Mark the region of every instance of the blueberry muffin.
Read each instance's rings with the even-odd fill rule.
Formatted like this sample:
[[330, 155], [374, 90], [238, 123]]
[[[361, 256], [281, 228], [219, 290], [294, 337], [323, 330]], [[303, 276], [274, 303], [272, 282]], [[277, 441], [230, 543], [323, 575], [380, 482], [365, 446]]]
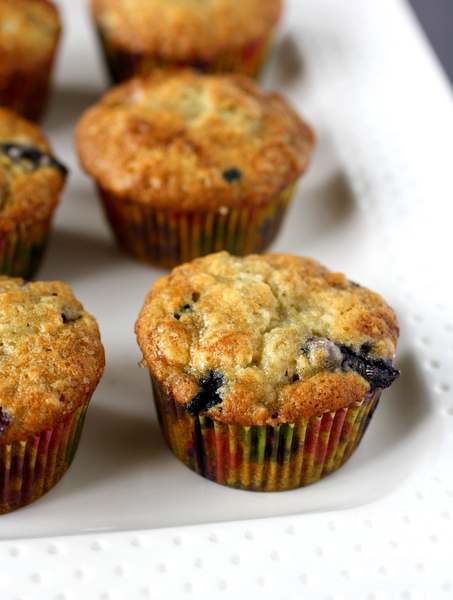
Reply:
[[272, 33], [280, 16], [282, 8], [281, 0], [168, 0], [91, 0], [91, 12], [112, 79], [117, 83], [137, 74], [146, 74], [157, 68], [170, 67], [191, 67], [207, 72], [240, 72], [250, 76], [257, 74], [266, 56]]
[[275, 491], [295, 488], [315, 482], [343, 465], [357, 446], [377, 405], [382, 389], [392, 384], [399, 374], [392, 366], [399, 331], [395, 313], [378, 294], [349, 281], [343, 274], [331, 272], [314, 260], [281, 253], [236, 257], [220, 252], [181, 265], [155, 283], [146, 298], [136, 324], [137, 339], [144, 356], [142, 365], [150, 371], [159, 418], [166, 441], [176, 456], [190, 468], [207, 478], [225, 485], [248, 490]]
[[7, 106], [29, 119], [36, 120], [41, 116], [47, 103], [54, 60], [60, 38], [61, 26], [58, 10], [54, 4], [46, 0], [0, 0], [0, 105]]
[[314, 141], [313, 131], [280, 94], [265, 92], [249, 78], [239, 75], [208, 75], [189, 70], [156, 73], [146, 77], [136, 77], [110, 90], [102, 99], [83, 114], [76, 128], [76, 142], [82, 166], [97, 183], [107, 216], [120, 246], [136, 258], [164, 267], [171, 267], [199, 256], [222, 250], [241, 255], [265, 250], [276, 236], [297, 181], [308, 165]]
[[19, 278], [0, 276], [0, 317], [1, 337], [0, 358], [2, 375], [0, 379], [0, 514], [16, 509], [39, 498], [59, 481], [71, 463], [76, 450], [89, 401], [102, 375], [104, 366], [104, 353], [96, 321], [75, 298], [69, 286], [61, 282], [27, 282]]
[[65, 183], [67, 169], [53, 155], [50, 145], [38, 126], [13, 112], [9, 109], [0, 107], [0, 274], [27, 278], [31, 278], [41, 262], [47, 239], [52, 217]]

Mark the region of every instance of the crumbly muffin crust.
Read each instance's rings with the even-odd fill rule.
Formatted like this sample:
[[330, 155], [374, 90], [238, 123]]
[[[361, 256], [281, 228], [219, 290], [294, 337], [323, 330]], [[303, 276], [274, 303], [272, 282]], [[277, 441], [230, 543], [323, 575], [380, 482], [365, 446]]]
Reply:
[[274, 197], [295, 180], [307, 167], [314, 139], [312, 130], [278, 93], [266, 93], [248, 78], [237, 75], [202, 75], [190, 70], [134, 78], [114, 88], [82, 115], [76, 130], [76, 142], [82, 166], [103, 188], [127, 200], [151, 205], [156, 208], [195, 211], [234, 207], [266, 201]]
[[2, 78], [17, 69], [25, 68], [27, 71], [34, 64], [39, 62], [41, 56], [45, 56], [52, 52], [60, 34], [61, 26], [57, 9], [52, 3], [45, 0], [0, 0], [0, 86]]
[[249, 42], [267, 35], [275, 25], [281, 13], [281, 0], [242, 0], [233, 4], [228, 0], [139, 0], [92, 0], [91, 5], [93, 17], [98, 26], [118, 47], [130, 52], [139, 53], [153, 53], [174, 61], [200, 58], [209, 59], [220, 52], [230, 49], [240, 48]]
[[82, 304], [75, 299], [69, 286], [59, 281], [47, 282], [27, 282], [21, 279], [0, 276], [0, 443], [9, 443], [14, 440], [22, 440], [58, 423], [89, 399], [102, 376], [104, 365], [104, 351], [95, 319], [83, 309]]
[[386, 387], [398, 376], [392, 365], [399, 331], [395, 313], [378, 294], [348, 281], [344, 274], [331, 272], [314, 260], [281, 253], [235, 257], [222, 251], [179, 266], [156, 282], [147, 296], [136, 324], [137, 339], [144, 356], [143, 363], [161, 386], [190, 411], [209, 415], [214, 420], [245, 425], [276, 425], [338, 409], [360, 399], [374, 387]]
[[9, 231], [13, 224], [24, 226], [28, 224], [47, 219], [54, 209], [58, 202], [60, 193], [65, 183], [66, 168], [53, 157], [51, 148], [44, 135], [38, 127], [29, 121], [19, 116], [10, 109], [0, 107], [0, 233]]

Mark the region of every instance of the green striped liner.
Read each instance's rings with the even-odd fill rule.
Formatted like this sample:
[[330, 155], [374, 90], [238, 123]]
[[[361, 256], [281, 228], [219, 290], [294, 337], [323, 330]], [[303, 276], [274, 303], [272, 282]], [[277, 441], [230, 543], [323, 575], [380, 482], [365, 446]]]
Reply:
[[225, 50], [207, 59], [196, 58], [196, 57], [178, 61], [155, 54], [149, 54], [134, 52], [128, 52], [112, 43], [101, 28], [96, 28], [108, 71], [113, 82], [119, 83], [135, 75], [145, 75], [159, 69], [172, 68], [192, 68], [207, 73], [240, 73], [253, 78], [257, 76], [268, 55], [271, 44], [271, 36], [266, 36], [255, 40], [236, 50]]
[[361, 400], [339, 410], [276, 426], [246, 426], [222, 423], [204, 415], [189, 414], [183, 406], [177, 402], [151, 377], [157, 411], [164, 437], [171, 450], [186, 466], [206, 478], [230, 487], [254, 491], [280, 491], [301, 487], [318, 481], [344, 464], [358, 445], [367, 427], [371, 415], [379, 400], [381, 389], [376, 389]]
[[285, 188], [278, 196], [267, 202], [233, 209], [204, 212], [182, 212], [157, 210], [150, 206], [125, 200], [101, 188], [99, 190], [107, 217], [120, 247], [139, 260], [166, 268], [171, 268], [195, 258], [226, 249], [231, 254], [241, 256], [253, 253], [263, 253], [276, 237], [293, 194], [295, 182]]
[[23, 440], [12, 441], [8, 444], [0, 444], [0, 514], [6, 513], [28, 504], [38, 499], [53, 487], [63, 476], [72, 462], [78, 446], [89, 400], [73, 413], [69, 414], [62, 422], [56, 424], [53, 428], [44, 430]]
[[27, 226], [14, 228], [9, 231], [0, 234], [0, 274], [15, 277], [21, 277], [25, 279], [30, 279], [40, 265], [45, 248], [50, 224], [50, 219]]

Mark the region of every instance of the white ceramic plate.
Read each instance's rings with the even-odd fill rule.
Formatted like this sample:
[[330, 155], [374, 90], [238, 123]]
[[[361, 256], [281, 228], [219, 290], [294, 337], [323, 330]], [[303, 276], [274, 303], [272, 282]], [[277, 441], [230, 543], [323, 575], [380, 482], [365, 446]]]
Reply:
[[360, 447], [346, 465], [320, 483], [291, 492], [263, 494], [231, 490], [203, 479], [180, 464], [163, 443], [157, 423], [147, 373], [136, 366], [141, 357], [132, 328], [147, 291], [163, 271], [137, 262], [118, 251], [103, 216], [92, 182], [80, 170], [71, 138], [78, 116], [107, 89], [107, 79], [85, 3], [59, 0], [65, 27], [52, 102], [42, 126], [53, 142], [55, 154], [70, 167], [71, 176], [56, 216], [46, 259], [38, 278], [66, 280], [99, 323], [107, 357], [106, 373], [92, 400], [76, 459], [62, 481], [39, 501], [0, 518], [0, 598], [165, 598], [222, 596], [240, 599], [259, 594], [261, 598], [402, 598], [452, 598], [453, 480], [451, 461], [453, 441], [453, 319], [448, 265], [451, 254], [451, 227], [453, 114], [450, 89], [405, 4], [395, 0], [367, 3], [356, 0], [289, 0], [262, 85], [282, 91], [315, 128], [318, 138], [313, 162], [301, 185], [273, 250], [307, 255], [381, 293], [398, 312], [402, 332], [396, 365], [403, 374], [385, 394]]

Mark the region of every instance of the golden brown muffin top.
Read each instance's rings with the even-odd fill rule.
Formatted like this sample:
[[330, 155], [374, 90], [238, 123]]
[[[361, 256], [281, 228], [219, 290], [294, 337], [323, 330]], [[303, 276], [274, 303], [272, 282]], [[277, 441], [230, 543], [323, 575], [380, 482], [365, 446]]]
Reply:
[[269, 34], [279, 18], [282, 9], [281, 0], [191, 0], [91, 0], [93, 18], [104, 34], [118, 47], [130, 52], [139, 53], [155, 53], [170, 60], [181, 60], [201, 58], [208, 59], [225, 50], [240, 48]]
[[0, 443], [6, 443], [32, 435], [61, 421], [85, 402], [94, 391], [102, 375], [104, 366], [104, 352], [95, 318], [83, 310], [83, 306], [75, 299], [69, 285], [58, 281], [48, 282], [26, 282], [22, 279], [0, 276]]
[[313, 132], [278, 93], [265, 93], [248, 77], [237, 75], [203, 75], [189, 70], [133, 78], [113, 88], [101, 100], [82, 115], [76, 130], [76, 142], [82, 166], [105, 189], [126, 199], [158, 208], [202, 211], [234, 207], [267, 201], [296, 179], [306, 169], [313, 144]]
[[31, 223], [48, 218], [58, 202], [60, 192], [65, 184], [66, 170], [52, 155], [51, 147], [39, 127], [7, 108], [0, 107], [0, 232], [9, 230], [13, 222], [25, 224]]
[[8, 73], [12, 65], [19, 66], [24, 63], [29, 63], [52, 51], [58, 40], [61, 26], [58, 12], [55, 6], [46, 0], [0, 0], [0, 75]]
[[147, 296], [136, 324], [137, 339], [144, 356], [143, 364], [164, 388], [191, 412], [200, 412], [220, 421], [245, 425], [279, 424], [324, 413], [360, 400], [374, 387], [387, 387], [398, 375], [392, 366], [399, 330], [394, 312], [377, 293], [350, 282], [343, 274], [331, 272], [314, 260], [280, 253], [234, 257], [224, 251], [183, 264], [156, 282]]

